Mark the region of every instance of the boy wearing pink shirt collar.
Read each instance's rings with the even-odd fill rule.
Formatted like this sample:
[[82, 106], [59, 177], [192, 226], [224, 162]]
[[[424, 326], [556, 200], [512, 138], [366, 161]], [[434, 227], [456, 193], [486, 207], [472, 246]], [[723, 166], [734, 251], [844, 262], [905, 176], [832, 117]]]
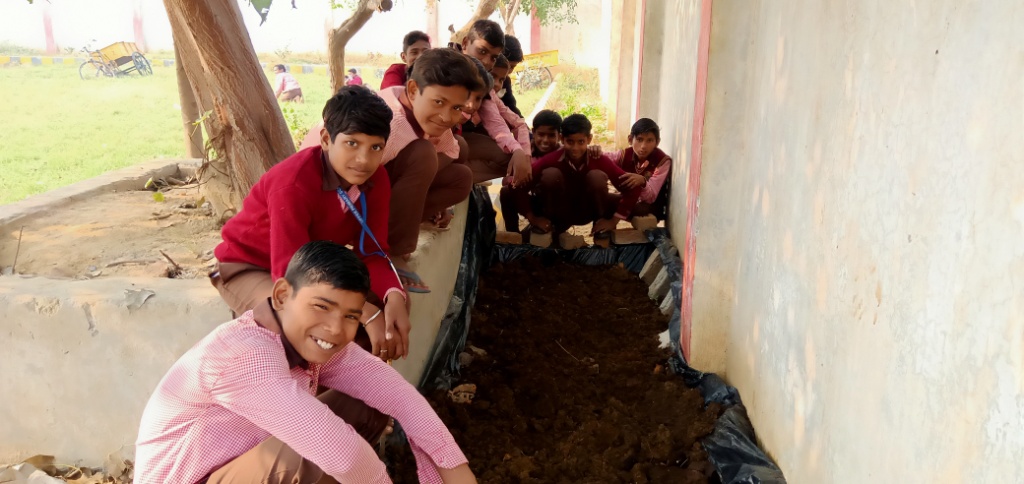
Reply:
[[[302, 246], [290, 261], [284, 277], [275, 281], [270, 298], [233, 321], [221, 325], [184, 354], [159, 383], [144, 410], [136, 447], [135, 483], [217, 483], [240, 482], [291, 483], [353, 482], [358, 483], [391, 483], [388, 473], [371, 446], [386, 430], [389, 414], [402, 424], [414, 452], [421, 482], [444, 483], [476, 483], [465, 456], [426, 400], [395, 370], [353, 342], [358, 328], [369, 285], [368, 269], [351, 250], [333, 242], [315, 241]], [[332, 389], [316, 395], [321, 386]]]

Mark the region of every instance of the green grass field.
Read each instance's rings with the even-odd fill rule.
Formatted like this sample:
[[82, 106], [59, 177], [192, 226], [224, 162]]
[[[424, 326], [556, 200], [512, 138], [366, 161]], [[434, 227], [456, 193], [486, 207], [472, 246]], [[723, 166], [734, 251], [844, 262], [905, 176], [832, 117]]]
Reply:
[[[124, 78], [80, 80], [77, 66], [24, 66], [0, 67], [0, 85], [7, 87], [0, 105], [0, 204], [21, 200], [29, 196], [71, 184], [113, 170], [156, 159], [183, 157], [185, 152], [174, 69], [154, 65], [154, 76], [145, 77], [133, 75]], [[283, 111], [294, 137], [300, 138], [319, 118], [330, 91], [328, 76], [324, 74], [294, 74], [303, 88], [305, 104], [285, 103]], [[521, 93], [518, 103], [524, 114], [529, 115], [544, 90]], [[373, 69], [367, 66], [361, 75], [368, 86], [380, 85]], [[353, 59], [356, 66], [363, 59]]]

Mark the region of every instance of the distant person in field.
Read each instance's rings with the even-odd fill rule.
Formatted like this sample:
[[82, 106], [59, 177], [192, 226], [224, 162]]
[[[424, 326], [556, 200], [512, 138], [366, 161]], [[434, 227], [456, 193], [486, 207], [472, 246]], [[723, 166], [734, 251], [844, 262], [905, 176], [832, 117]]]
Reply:
[[226, 484], [231, 483], [296, 484], [331, 483], [391, 483], [391, 479], [373, 446], [391, 427], [390, 414], [403, 426], [415, 457], [420, 482], [476, 483], [464, 454], [424, 397], [393, 368], [354, 343], [371, 281], [371, 273], [356, 254], [338, 243], [314, 240], [299, 247], [291, 257], [282, 276], [275, 279], [269, 292], [253, 309], [214, 329], [177, 360], [152, 393], [143, 413], [136, 443], [134, 483]]
[[[667, 212], [668, 190], [666, 185], [672, 164], [672, 159], [658, 147], [660, 143], [660, 127], [650, 118], [640, 118], [631, 128], [628, 138], [630, 146], [607, 154], [610, 159], [643, 186], [638, 202], [631, 213], [635, 216], [654, 215], [659, 220], [665, 220]], [[596, 157], [602, 155], [600, 146], [595, 145], [590, 148], [591, 156]]]
[[291, 74], [287, 72], [283, 64], [274, 65], [275, 79], [275, 95], [278, 100], [282, 102], [303, 102], [303, 94], [298, 82]]
[[[531, 230], [537, 233], [560, 233], [575, 225], [593, 224], [592, 232], [595, 238], [609, 238], [618, 221], [628, 219], [640, 195], [642, 184], [616, 165], [606, 156], [590, 157], [587, 149], [592, 141], [592, 124], [583, 114], [573, 114], [563, 119], [560, 129], [563, 147], [548, 154], [533, 162], [533, 182], [513, 187], [507, 178], [499, 196], [504, 215], [505, 207], [513, 208], [529, 221]], [[510, 210], [504, 217], [509, 231], [518, 231], [518, 216], [513, 216]], [[609, 193], [609, 180], [622, 195]]]
[[346, 86], [363, 86], [363, 79], [359, 76], [358, 71], [354, 68], [350, 68], [346, 77]]
[[509, 65], [501, 83], [495, 83], [499, 86], [495, 89], [498, 93], [498, 96], [505, 105], [513, 112], [522, 117], [523, 115], [517, 106], [517, 101], [513, 93], [510, 75], [524, 59], [523, 51], [520, 42], [516, 37], [506, 34], [505, 37], [503, 55], [507, 60]]
[[534, 161], [560, 148], [560, 130], [562, 122], [562, 117], [555, 111], [546, 109], [537, 113], [533, 120], [532, 139], [532, 150], [531, 157]]
[[404, 63], [394, 63], [386, 70], [379, 89], [396, 86], [405, 85], [408, 78], [408, 70], [416, 59], [423, 53], [430, 49], [430, 39], [428, 35], [421, 31], [411, 31], [403, 38], [403, 48], [400, 56]]
[[392, 192], [388, 175], [381, 163], [385, 145], [391, 134], [392, 111], [384, 101], [366, 87], [346, 86], [328, 101], [323, 111], [324, 127], [318, 131], [319, 142], [281, 161], [263, 175], [244, 199], [241, 211], [222, 227], [222, 242], [213, 251], [219, 263], [209, 277], [235, 315], [240, 315], [264, 301], [270, 294], [275, 281], [284, 275], [288, 262], [299, 247], [312, 240], [328, 240], [354, 247], [370, 271], [372, 296], [364, 311], [365, 328], [374, 354], [386, 359], [399, 358], [408, 354], [409, 321], [407, 297], [390, 257], [388, 222]]

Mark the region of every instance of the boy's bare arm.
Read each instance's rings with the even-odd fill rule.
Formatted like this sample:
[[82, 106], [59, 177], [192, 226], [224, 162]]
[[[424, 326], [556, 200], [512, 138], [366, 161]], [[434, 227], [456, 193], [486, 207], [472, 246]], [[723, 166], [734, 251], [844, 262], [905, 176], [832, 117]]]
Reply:
[[452, 469], [436, 468], [439, 474], [445, 484], [476, 484], [477, 480], [467, 464], [462, 464]]

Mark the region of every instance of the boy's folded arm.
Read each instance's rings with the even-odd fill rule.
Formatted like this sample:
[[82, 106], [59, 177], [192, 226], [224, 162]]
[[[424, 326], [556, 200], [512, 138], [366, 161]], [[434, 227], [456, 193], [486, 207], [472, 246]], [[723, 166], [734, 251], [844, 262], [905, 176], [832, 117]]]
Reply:
[[482, 102], [477, 114], [481, 117], [482, 123], [487, 132], [491, 137], [505, 153], [511, 153], [518, 149], [522, 149], [521, 145], [509, 128], [508, 124], [502, 117], [499, 111], [498, 104], [501, 101], [496, 101], [487, 99]]
[[671, 169], [672, 159], [666, 155], [655, 169], [653, 174], [644, 187], [640, 198], [653, 200], [659, 193]]
[[627, 219], [631, 213], [641, 193], [643, 187], [627, 188], [623, 183], [623, 175], [628, 174], [624, 170], [614, 163], [608, 156], [603, 154], [601, 157], [590, 161], [594, 164], [595, 168], [605, 172], [613, 185], [622, 195], [616, 212], [615, 217], [621, 219]]
[[363, 401], [372, 407], [396, 419], [402, 426], [412, 446], [428, 455], [435, 465], [445, 468], [452, 468], [467, 461], [451, 434], [423, 396], [393, 368], [356, 345], [350, 344], [323, 368], [321, 375], [322, 384]]
[[309, 230], [312, 220], [312, 210], [309, 204], [309, 196], [304, 190], [292, 186], [278, 189], [268, 194], [267, 203], [267, 209], [270, 226], [270, 270], [272, 278], [276, 279], [284, 276], [288, 264], [294, 254], [301, 246], [310, 241]]
[[267, 432], [341, 482], [390, 483], [386, 468], [369, 445], [352, 426], [343, 421], [291, 376], [281, 355], [274, 355], [274, 348], [259, 346], [249, 351], [220, 376], [211, 391], [212, 398], [226, 409], [244, 418]]

